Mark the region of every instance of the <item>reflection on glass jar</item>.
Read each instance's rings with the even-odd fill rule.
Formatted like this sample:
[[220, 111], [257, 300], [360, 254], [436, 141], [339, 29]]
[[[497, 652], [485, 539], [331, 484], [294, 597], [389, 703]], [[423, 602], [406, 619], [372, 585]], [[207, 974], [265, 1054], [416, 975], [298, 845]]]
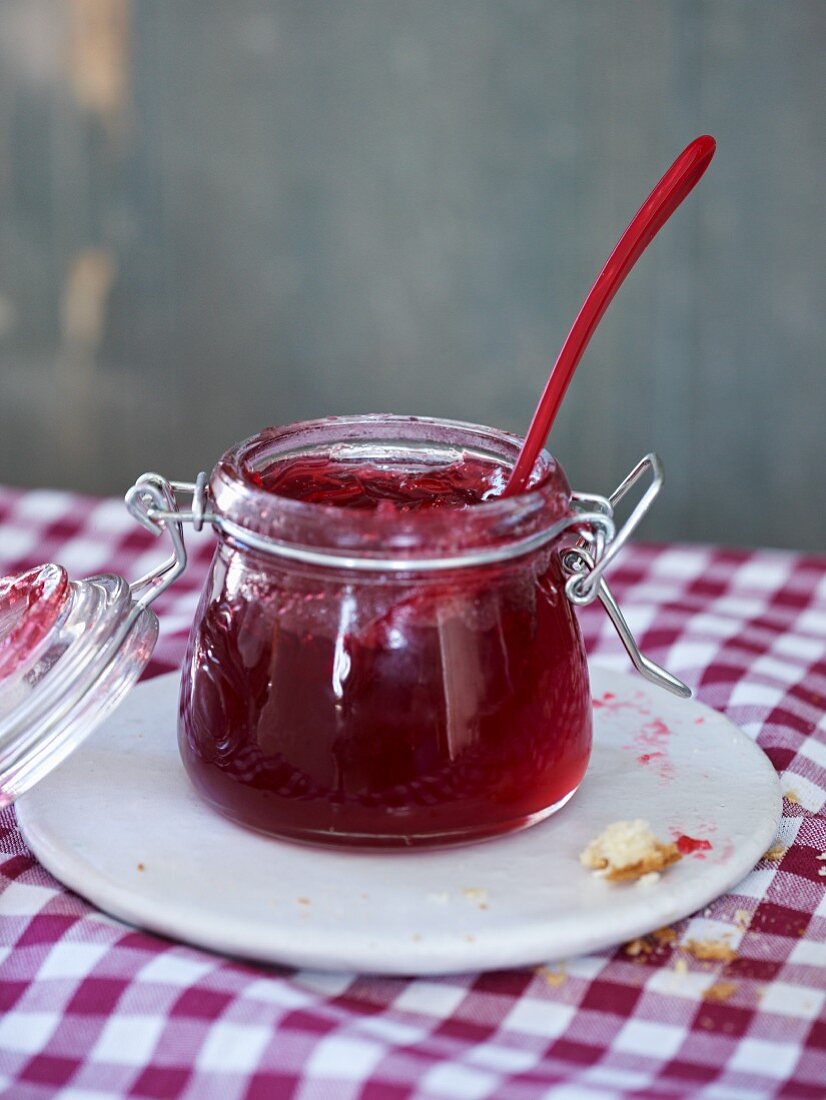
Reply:
[[518, 439], [492, 429], [416, 418], [367, 416], [324, 420], [266, 431], [227, 452], [212, 474], [209, 497], [224, 526], [192, 632], [182, 682], [179, 739], [185, 767], [199, 791], [213, 806], [236, 821], [277, 836], [324, 844], [395, 846], [458, 843], [506, 833], [542, 819], [566, 802], [582, 779], [591, 749], [591, 720], [587, 668], [578, 625], [565, 593], [559, 551], [572, 542], [570, 490], [559, 466], [545, 454], [528, 493], [511, 499], [484, 499], [518, 452]]

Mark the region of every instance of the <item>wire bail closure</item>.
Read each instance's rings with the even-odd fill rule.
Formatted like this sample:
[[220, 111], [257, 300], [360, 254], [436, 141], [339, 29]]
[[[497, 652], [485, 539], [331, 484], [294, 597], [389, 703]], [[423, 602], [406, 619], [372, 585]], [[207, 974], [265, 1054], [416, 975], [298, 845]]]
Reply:
[[[578, 493], [572, 493], [573, 513], [546, 530], [516, 541], [505, 553], [501, 548], [436, 559], [380, 559], [336, 554], [266, 538], [208, 510], [206, 471], [198, 474], [195, 482], [170, 481], [155, 473], [144, 473], [127, 492], [124, 500], [131, 515], [156, 537], [165, 532], [171, 537], [174, 553], [159, 566], [129, 586], [136, 597], [136, 609], [144, 610], [181, 575], [187, 563], [182, 524], [191, 523], [197, 532], [207, 523], [242, 544], [273, 555], [311, 563], [353, 569], [424, 572], [475, 565], [517, 557], [542, 547], [568, 530], [576, 532], [577, 542], [561, 551], [561, 565], [567, 576], [564, 593], [574, 606], [586, 606], [598, 598], [608, 614], [635, 668], [645, 679], [681, 697], [691, 697], [688, 686], [641, 653], [622, 612], [603, 576], [647, 513], [664, 483], [663, 467], [657, 455], [651, 452], [642, 459], [609, 497]], [[617, 531], [614, 519], [614, 509], [647, 473], [652, 480], [622, 527]], [[175, 493], [192, 495], [191, 509], [179, 510]]]
[[574, 605], [585, 606], [599, 598], [636, 670], [647, 680], [682, 698], [691, 698], [691, 688], [641, 652], [632, 632], [603, 575], [633, 534], [657, 497], [664, 482], [664, 471], [659, 457], [652, 452], [642, 458], [609, 498], [574, 493], [575, 505], [605, 514], [613, 520], [615, 508], [647, 473], [651, 475], [650, 483], [623, 526], [611, 539], [606, 540], [598, 529], [591, 540], [592, 550], [587, 549], [584, 541], [562, 553], [563, 570], [569, 575], [565, 587], [567, 597]]

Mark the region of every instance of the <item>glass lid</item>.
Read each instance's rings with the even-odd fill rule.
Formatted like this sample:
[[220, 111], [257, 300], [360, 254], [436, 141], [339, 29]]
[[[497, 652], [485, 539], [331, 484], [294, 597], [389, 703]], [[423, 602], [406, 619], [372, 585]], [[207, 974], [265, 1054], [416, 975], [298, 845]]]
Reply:
[[149, 475], [130, 490], [129, 510], [157, 535], [165, 531], [171, 536], [175, 553], [157, 568], [133, 584], [112, 573], [72, 581], [60, 565], [46, 564], [0, 580], [0, 808], [8, 805], [58, 764], [117, 706], [147, 665], [158, 637], [158, 620], [148, 604], [185, 569], [186, 557], [179, 523], [152, 524], [146, 517], [147, 510], [169, 508], [171, 493]]

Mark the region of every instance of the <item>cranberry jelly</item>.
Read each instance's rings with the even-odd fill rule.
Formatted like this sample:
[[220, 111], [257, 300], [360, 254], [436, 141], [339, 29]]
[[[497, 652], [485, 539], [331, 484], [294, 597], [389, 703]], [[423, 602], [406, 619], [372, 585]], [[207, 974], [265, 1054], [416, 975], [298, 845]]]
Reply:
[[[515, 442], [491, 430], [389, 417], [395, 435], [442, 431], [449, 442], [462, 431], [485, 432], [489, 453], [446, 448], [406, 440], [373, 448], [377, 417], [315, 422], [312, 453], [280, 453], [281, 432], [272, 430], [227, 454], [212, 477], [213, 505], [238, 520], [240, 507], [251, 525], [272, 538], [273, 554], [244, 544], [242, 535], [220, 541], [192, 634], [183, 678], [179, 741], [186, 769], [201, 794], [219, 811], [245, 825], [286, 838], [326, 844], [389, 846], [459, 843], [512, 831], [541, 819], [564, 804], [582, 780], [590, 752], [591, 726], [587, 667], [574, 612], [565, 597], [556, 541], [518, 554], [517, 540], [560, 519], [570, 502], [563, 475], [548, 456], [540, 484], [522, 498], [491, 500], [504, 483]], [[361, 427], [361, 444], [317, 446], [353, 422]]]

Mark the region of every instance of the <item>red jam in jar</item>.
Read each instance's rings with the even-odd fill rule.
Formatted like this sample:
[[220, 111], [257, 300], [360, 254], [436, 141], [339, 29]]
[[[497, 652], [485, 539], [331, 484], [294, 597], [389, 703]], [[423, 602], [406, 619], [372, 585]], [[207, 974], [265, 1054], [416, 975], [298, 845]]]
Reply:
[[497, 500], [519, 441], [494, 429], [412, 418], [368, 416], [325, 420], [265, 431], [226, 454], [212, 474], [209, 503], [225, 522], [193, 630], [183, 674], [179, 730], [180, 749], [189, 775], [203, 797], [228, 817], [266, 833], [307, 842], [356, 846], [403, 846], [460, 843], [513, 831], [545, 818], [573, 795], [585, 771], [591, 747], [591, 713], [586, 661], [574, 612], [565, 596], [559, 549], [572, 543], [570, 490], [558, 465], [546, 454], [528, 494]]

